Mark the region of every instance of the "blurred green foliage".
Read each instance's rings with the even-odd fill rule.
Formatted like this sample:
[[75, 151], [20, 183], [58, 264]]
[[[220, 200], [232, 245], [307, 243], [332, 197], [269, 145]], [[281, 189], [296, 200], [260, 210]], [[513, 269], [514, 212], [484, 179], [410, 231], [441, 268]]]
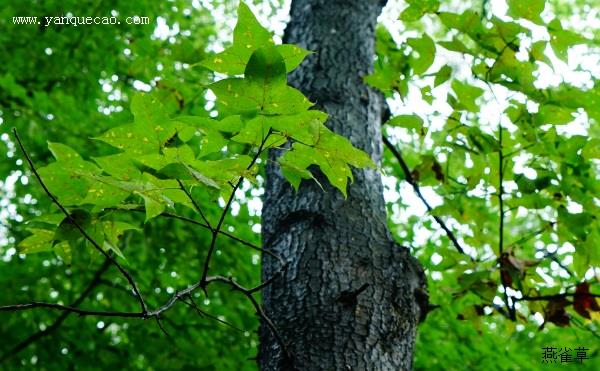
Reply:
[[[565, 367], [542, 364], [542, 347], [588, 347], [588, 358], [579, 369], [599, 369], [597, 312], [573, 293], [587, 281], [591, 292], [599, 293], [598, 273], [600, 229], [598, 219], [600, 120], [598, 70], [591, 71], [580, 55], [598, 59], [598, 29], [578, 20], [600, 9], [599, 1], [527, 0], [507, 2], [509, 18], [497, 18], [491, 1], [407, 1], [397, 30], [379, 29], [375, 72], [364, 80], [384, 92], [393, 106], [400, 105], [383, 131], [400, 150], [412, 177], [435, 202], [431, 213], [447, 223], [473, 261], [460, 253], [432, 218], [413, 215], [418, 198], [404, 196], [407, 177], [392, 152], [386, 151], [382, 171], [396, 179], [386, 187], [397, 196], [388, 202], [391, 232], [400, 243], [409, 246], [427, 269], [432, 303], [438, 305], [419, 328], [414, 365], [416, 369], [532, 369]], [[16, 126], [36, 164], [42, 165], [52, 162], [48, 142], [67, 144], [86, 159], [115, 153], [113, 149], [92, 138], [134, 120], [129, 108], [136, 91], [149, 89], [170, 117], [191, 115], [208, 118], [215, 107], [204, 88], [215, 80], [213, 64], [196, 64], [212, 54], [214, 42], [230, 47], [231, 33], [214, 14], [233, 19], [238, 1], [3, 1], [0, 15], [0, 55], [6, 56], [0, 68], [0, 257], [1, 305], [37, 300], [67, 304], [75, 301], [104, 262], [81, 242], [72, 248], [73, 259], [68, 267], [63, 250], [27, 255], [16, 254], [16, 246], [31, 235], [27, 228], [52, 225], [57, 210], [29, 174], [9, 130]], [[214, 370], [255, 369], [258, 321], [247, 299], [226, 289], [211, 288], [208, 299], [199, 294], [196, 301], [202, 309], [235, 325], [238, 330], [197, 314], [180, 302], [162, 318], [168, 337], [152, 321], [69, 316], [58, 328], [6, 360], [1, 368], [64, 369], [189, 369]], [[211, 233], [174, 219], [157, 218], [144, 225], [144, 213], [123, 213], [119, 220], [144, 229], [126, 231], [119, 245], [150, 306], [155, 307], [196, 279], [199, 271], [198, 249], [207, 249]], [[27, 337], [49, 328], [60, 314], [49, 310], [2, 312], [0, 331], [0, 356], [4, 356]], [[259, 281], [259, 254], [225, 238], [220, 241], [211, 268], [250, 286]], [[260, 214], [256, 212], [262, 181], [259, 173], [256, 185], [243, 184], [244, 197], [225, 221], [226, 230], [245, 240], [259, 245]], [[80, 306], [91, 309], [131, 311], [136, 304], [117, 270], [110, 268]], [[78, 16], [147, 16], [151, 21], [149, 25], [77, 26], [13, 25], [12, 16], [57, 16], [69, 13]], [[569, 293], [568, 300], [519, 301], [513, 322], [501, 294], [505, 286], [529, 296]], [[309, 176], [297, 169], [309, 163], [298, 159], [287, 168], [297, 176], [296, 185]], [[577, 85], [566, 80], [564, 66], [586, 75]], [[282, 4], [256, 1], [268, 19]], [[539, 79], [550, 71], [562, 77], [557, 84], [540, 85]], [[205, 208], [208, 220], [219, 219], [219, 206]], [[203, 206], [214, 200], [201, 191], [193, 194]], [[576, 120], [582, 128], [575, 134], [564, 128]], [[418, 100], [422, 111], [406, 108]], [[535, 28], [542, 27], [548, 35], [540, 37]], [[502, 194], [502, 215], [498, 195]]]

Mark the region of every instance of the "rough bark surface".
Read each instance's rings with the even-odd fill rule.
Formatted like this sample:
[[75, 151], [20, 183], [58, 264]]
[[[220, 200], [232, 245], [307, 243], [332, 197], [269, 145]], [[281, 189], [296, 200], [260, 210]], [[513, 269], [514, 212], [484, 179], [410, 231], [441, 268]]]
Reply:
[[[261, 326], [261, 343], [259, 359], [260, 370], [406, 370], [411, 368], [413, 347], [417, 323], [423, 311], [418, 304], [423, 301], [424, 279], [419, 263], [403, 248], [394, 243], [387, 228], [382, 182], [378, 171], [372, 169], [356, 171], [346, 199], [323, 180], [325, 193], [313, 182], [304, 180], [297, 194], [284, 179], [277, 166], [269, 165], [263, 214], [263, 240], [265, 248], [283, 257], [289, 264], [286, 273], [263, 291], [263, 302], [266, 313], [275, 324], [288, 352], [289, 358], [265, 325]], [[374, 37], [377, 18], [384, 4], [382, 0], [292, 0], [291, 20], [286, 30], [285, 40], [316, 52], [290, 76], [290, 83], [303, 92], [320, 108], [329, 114], [328, 127], [352, 140], [353, 145], [364, 150], [379, 164], [382, 155], [381, 128], [381, 96], [363, 83], [362, 77], [370, 73], [374, 54]], [[279, 267], [278, 261], [265, 254], [263, 258], [263, 280], [272, 277]]]

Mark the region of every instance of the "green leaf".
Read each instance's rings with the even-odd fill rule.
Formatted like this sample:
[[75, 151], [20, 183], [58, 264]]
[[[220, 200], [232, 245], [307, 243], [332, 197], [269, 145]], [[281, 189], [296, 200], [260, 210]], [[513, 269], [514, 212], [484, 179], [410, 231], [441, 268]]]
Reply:
[[290, 183], [297, 192], [298, 190], [302, 179], [312, 179], [323, 189], [322, 185], [318, 181], [309, 170], [297, 166], [293, 163], [287, 162], [283, 157], [277, 159], [281, 167], [282, 173], [284, 176]]
[[86, 197], [90, 184], [90, 180], [86, 175], [92, 174], [85, 171], [78, 171], [70, 169], [59, 162], [55, 162], [37, 170], [39, 174], [50, 191], [62, 204], [67, 206], [80, 204], [82, 200]]
[[436, 87], [440, 85], [449, 80], [452, 74], [452, 69], [451, 67], [446, 65], [441, 68], [436, 74], [434, 82], [434, 86]]
[[52, 248], [56, 255], [60, 257], [60, 259], [64, 261], [67, 266], [70, 266], [72, 262], [72, 250], [69, 241], [61, 241], [53, 246]]
[[281, 133], [285, 137], [289, 137], [299, 142], [309, 145], [313, 145], [318, 142], [321, 129], [328, 118], [327, 114], [323, 112], [315, 110], [309, 110], [293, 115], [283, 115], [272, 119], [269, 123], [273, 129]]
[[480, 97], [483, 93], [483, 89], [464, 83], [463, 83], [458, 80], [454, 80], [452, 83], [452, 88], [456, 94], [458, 100], [462, 107], [471, 112], [479, 112], [479, 107], [476, 102], [476, 99]]
[[52, 225], [56, 226], [60, 224], [64, 219], [65, 217], [64, 213], [60, 212], [56, 213], [51, 213], [43, 214], [30, 220], [26, 223], [43, 223]]
[[121, 150], [129, 152], [135, 155], [157, 152], [160, 147], [160, 142], [155, 139], [148, 131], [145, 127], [133, 124], [129, 124], [110, 129], [99, 137], [95, 138]]
[[156, 198], [148, 194], [142, 193], [141, 195], [144, 200], [144, 205], [146, 213], [145, 223], [159, 215], [164, 211], [166, 207], [166, 203], [157, 201]]
[[277, 51], [275, 47], [264, 47], [256, 50], [252, 55], [245, 69], [244, 75], [249, 84], [255, 84], [266, 90], [272, 88], [285, 85], [287, 81], [285, 63], [283, 58]]
[[125, 222], [117, 221], [103, 221], [103, 227], [106, 239], [105, 240], [105, 247], [107, 247], [111, 250], [115, 252], [115, 254], [125, 260], [125, 258], [122, 252], [118, 247], [119, 241], [125, 232], [129, 230], [141, 231], [141, 229], [135, 226]]
[[299, 66], [306, 56], [312, 54], [312, 52], [292, 44], [284, 44], [275, 46], [276, 50], [282, 57], [285, 63], [286, 71], [289, 72], [293, 71], [295, 68]]
[[318, 142], [313, 146], [297, 143], [292, 144], [292, 150], [287, 152], [282, 156], [284, 163], [287, 168], [285, 174], [291, 177], [288, 179], [296, 188], [301, 178], [308, 175], [297, 170], [307, 169], [311, 165], [318, 165], [329, 181], [333, 186], [341, 191], [345, 197], [347, 196], [346, 189], [348, 179], [353, 179], [352, 173], [349, 167], [351, 165], [358, 168], [375, 167], [375, 165], [369, 156], [364, 152], [354, 147], [346, 138], [335, 133], [323, 126], [320, 129]]
[[251, 57], [245, 70], [245, 78], [234, 78], [224, 79], [210, 85], [209, 87], [216, 95], [219, 103], [228, 113], [236, 115], [253, 116], [259, 113], [265, 115], [292, 114], [304, 111], [312, 105], [304, 95], [297, 90], [286, 85], [285, 61], [274, 47], [265, 47], [257, 50]]
[[399, 19], [406, 22], [410, 22], [419, 20], [423, 15], [436, 12], [438, 9], [440, 4], [439, 0], [408, 0], [406, 1], [409, 5], [401, 14]]
[[226, 128], [217, 121], [209, 118], [197, 116], [181, 116], [173, 119], [173, 121], [178, 129], [178, 133], [182, 134], [182, 130], [188, 132], [188, 134], [184, 134], [182, 141], [186, 142], [190, 141], [193, 136], [199, 134], [201, 137], [200, 142], [201, 146], [198, 156], [203, 157], [210, 154], [221, 151], [222, 148], [226, 146], [228, 142], [221, 133], [221, 131], [226, 132]]
[[60, 143], [56, 143], [48, 142], [48, 147], [51, 152], [57, 161], [67, 164], [73, 165], [77, 165], [84, 162], [80, 155], [76, 151], [70, 147], [66, 145]]
[[118, 154], [92, 158], [102, 169], [106, 173], [116, 178], [128, 181], [129, 180], [139, 179], [141, 176], [140, 170], [133, 164], [131, 155], [125, 153], [120, 153]]
[[218, 189], [220, 188], [219, 184], [212, 179], [206, 176], [192, 167], [192, 166], [185, 163], [172, 163], [167, 165], [160, 169], [161, 174], [164, 174], [171, 178], [183, 180], [194, 180], [204, 185], [214, 188]]
[[587, 235], [587, 227], [594, 222], [594, 217], [590, 213], [584, 212], [573, 214], [569, 212], [563, 207], [558, 207], [558, 218], [559, 228], [563, 228], [561, 227], [564, 226], [574, 235], [583, 240], [585, 240]]
[[210, 85], [210, 89], [214, 92], [217, 97], [218, 101], [228, 113], [236, 115], [254, 116], [259, 113], [267, 115], [286, 114], [292, 114], [304, 111], [313, 105], [302, 93], [295, 89], [288, 86], [275, 86], [266, 90], [265, 88], [253, 83], [249, 83], [247, 79], [231, 78], [222, 80]]
[[[420, 38], [408, 38], [407, 43], [414, 49], [410, 56], [409, 62], [415, 74], [418, 75], [425, 73], [434, 62], [436, 49], [433, 41], [426, 33]], [[418, 56], [414, 53], [418, 53]]]
[[554, 19], [548, 26], [548, 30], [550, 34], [550, 45], [559, 58], [568, 63], [568, 51], [570, 47], [578, 44], [582, 44], [587, 42], [586, 38], [572, 31], [563, 29], [560, 19]]
[[457, 38], [453, 37], [451, 41], [441, 41], [437, 43], [439, 45], [443, 47], [448, 50], [460, 53], [469, 54], [473, 54], [471, 50], [462, 42]]
[[131, 110], [134, 116], [134, 123], [116, 127], [109, 130], [95, 139], [103, 141], [117, 148], [135, 155], [157, 152], [169, 140], [176, 134], [176, 129], [164, 109], [163, 104], [150, 94], [138, 94], [133, 97], [131, 104]]
[[481, 18], [480, 14], [471, 10], [467, 10], [461, 14], [450, 13], [446, 12], [442, 12], [438, 13], [438, 16], [444, 25], [449, 28], [456, 29], [460, 31], [469, 35], [473, 32], [481, 30]]
[[600, 255], [598, 247], [600, 244], [600, 233], [598, 233], [598, 228], [595, 228], [586, 236], [584, 241], [580, 244], [576, 245], [576, 250], [574, 254], [574, 267], [576, 272], [579, 277], [584, 277], [586, 272], [591, 268], [600, 265]]
[[541, 19], [540, 15], [543, 11], [545, 7], [545, 0], [507, 0], [508, 7], [508, 15], [514, 18], [524, 18], [532, 21], [538, 24], [543, 24], [543, 20]]
[[[238, 10], [238, 20], [233, 33], [233, 45], [222, 52], [206, 59], [199, 64], [214, 71], [226, 74], [235, 75], [243, 73], [250, 57], [254, 51], [262, 47], [273, 45], [273, 41], [270, 32], [261, 26], [249, 8], [244, 2], [240, 2]], [[284, 50], [290, 57], [290, 67], [293, 67], [299, 57], [290, 56], [289, 50]]]
[[50, 230], [42, 229], [32, 228], [28, 231], [32, 232], [32, 236], [29, 236], [19, 243], [17, 247], [19, 253], [24, 254], [28, 254], [41, 252], [48, 251], [52, 251], [52, 246], [51, 242], [53, 241], [55, 232]]
[[[246, 121], [243, 128], [238, 135], [234, 136], [231, 140], [241, 143], [246, 143], [258, 147], [266, 138], [272, 126], [282, 116], [263, 116], [261, 115]], [[274, 134], [272, 133], [265, 142], [264, 147], [266, 148], [280, 145], [286, 142], [288, 139], [280, 134]]]
[[384, 124], [388, 125], [407, 128], [408, 129], [412, 129], [419, 132], [423, 127], [423, 120], [418, 115], [412, 114], [414, 115], [399, 115], [394, 117]]
[[271, 33], [260, 24], [248, 6], [244, 2], [240, 2], [238, 10], [238, 20], [235, 28], [233, 34], [234, 45], [248, 49], [252, 49], [251, 52], [261, 47], [272, 44]]
[[586, 160], [593, 159], [600, 159], [600, 138], [591, 138], [586, 144], [581, 153], [581, 154]]
[[242, 119], [240, 115], [232, 115], [226, 117], [219, 122], [218, 126], [218, 130], [228, 133], [235, 133], [240, 131], [243, 125]]
[[131, 192], [104, 182], [102, 177], [97, 177], [90, 185], [86, 197], [79, 204], [89, 204], [94, 205], [93, 211], [97, 212], [105, 208], [116, 206], [125, 200], [131, 193]]
[[[101, 220], [97, 218], [93, 215], [86, 215], [84, 222], [79, 222], [79, 225], [82, 226], [85, 231], [88, 235], [101, 249], [104, 245], [105, 238], [103, 224]], [[99, 253], [98, 251], [88, 239], [84, 239], [87, 247], [92, 251]], [[78, 233], [81, 237], [80, 231], [71, 225], [73, 233]]]
[[192, 167], [205, 176], [213, 180], [218, 184], [226, 184], [229, 182], [235, 182], [242, 176], [251, 176], [255, 173], [256, 169], [247, 170], [252, 158], [248, 156], [243, 155], [236, 157], [213, 161], [195, 161]]
[[519, 191], [520, 191], [525, 194], [527, 194], [534, 193], [536, 190], [535, 181], [528, 178], [521, 174], [515, 174], [515, 179], [514, 179], [518, 187]]
[[541, 40], [536, 42], [532, 44], [530, 50], [530, 54], [533, 59], [537, 61], [543, 61], [547, 63], [545, 64], [551, 65], [551, 63], [548, 57], [545, 52], [548, 44], [546, 41]]
[[539, 106], [538, 112], [534, 116], [534, 123], [538, 126], [546, 124], [550, 124], [557, 125], [566, 124], [574, 120], [573, 111], [570, 109], [555, 105], [548, 104], [544, 104]]

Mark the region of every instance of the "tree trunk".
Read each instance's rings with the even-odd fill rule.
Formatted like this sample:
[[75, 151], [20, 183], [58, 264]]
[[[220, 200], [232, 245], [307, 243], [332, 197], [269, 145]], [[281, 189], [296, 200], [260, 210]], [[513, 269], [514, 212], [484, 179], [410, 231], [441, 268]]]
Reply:
[[[394, 243], [387, 228], [382, 182], [378, 171], [372, 169], [356, 171], [346, 199], [319, 174], [325, 192], [312, 181], [303, 181], [297, 194], [283, 178], [278, 167], [271, 164], [267, 168], [267, 179], [263, 218], [263, 246], [283, 257], [290, 264], [284, 274], [263, 291], [264, 310], [276, 327], [284, 345], [279, 344], [264, 323], [261, 327], [261, 340], [259, 363], [261, 370], [411, 370], [413, 347], [418, 319], [426, 310], [425, 287], [422, 271], [417, 261], [409, 255], [407, 249]], [[379, 164], [382, 156], [381, 123], [382, 96], [365, 85], [361, 79], [372, 71], [376, 22], [385, 0], [292, 0], [291, 20], [286, 30], [285, 42], [297, 44], [314, 52], [290, 77], [290, 82], [329, 115], [328, 127], [351, 140], [354, 145], [364, 150]], [[268, 279], [279, 269], [279, 262], [267, 255], [263, 255], [263, 279]]]

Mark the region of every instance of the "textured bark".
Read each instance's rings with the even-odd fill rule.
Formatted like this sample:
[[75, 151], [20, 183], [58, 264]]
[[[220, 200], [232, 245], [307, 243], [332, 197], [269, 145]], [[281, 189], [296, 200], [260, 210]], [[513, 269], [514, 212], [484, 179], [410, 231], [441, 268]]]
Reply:
[[[354, 183], [349, 187], [348, 200], [321, 179], [325, 193], [313, 181], [304, 181], [297, 194], [284, 179], [278, 167], [271, 164], [267, 168], [267, 179], [263, 218], [263, 246], [283, 257], [289, 264], [286, 273], [263, 291], [263, 302], [266, 313], [274, 323], [291, 357], [287, 356], [265, 325], [261, 326], [260, 369], [265, 370], [405, 370], [411, 368], [413, 347], [417, 323], [424, 310], [418, 304], [423, 302], [425, 285], [420, 265], [405, 249], [394, 243], [387, 228], [382, 181], [376, 169], [354, 171]], [[382, 155], [381, 120], [382, 97], [363, 83], [362, 77], [370, 73], [374, 54], [374, 36], [377, 18], [384, 4], [382, 0], [292, 0], [291, 20], [286, 30], [285, 40], [316, 52], [290, 76], [290, 84], [299, 89], [329, 115], [328, 127], [345, 136], [379, 163]], [[263, 280], [272, 277], [279, 267], [278, 261], [265, 254], [263, 258]]]

